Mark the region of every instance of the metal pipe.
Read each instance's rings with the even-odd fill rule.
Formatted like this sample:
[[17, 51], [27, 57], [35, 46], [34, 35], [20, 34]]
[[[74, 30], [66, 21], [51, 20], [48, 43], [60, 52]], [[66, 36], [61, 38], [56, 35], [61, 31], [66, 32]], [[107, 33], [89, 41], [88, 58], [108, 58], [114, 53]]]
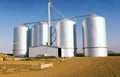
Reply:
[[48, 0], [48, 45], [51, 46], [51, 36], [52, 38], [51, 33], [51, 25], [50, 18], [50, 14], [51, 4], [51, 0]]
[[[96, 14], [88, 14], [86, 15], [75, 16], [69, 17], [63, 17], [66, 18], [70, 19], [73, 18], [77, 18], [90, 16], [96, 16]], [[53, 19], [50, 21], [55, 21], [62, 20], [64, 18], [61, 18], [57, 19]]]
[[[77, 18], [89, 16], [95, 16], [97, 14], [88, 14], [86, 15], [75, 16], [69, 17], [63, 17], [66, 18]], [[62, 20], [64, 18], [54, 19], [50, 20], [50, 16], [49, 18], [48, 16], [49, 20], [48, 25], [51, 26], [51, 25], [50, 21], [55, 21]], [[35, 24], [40, 22], [41, 21], [37, 21], [35, 22], [23, 23], [23, 25]]]
[[37, 22], [33, 22], [27, 23], [23, 23], [23, 25], [35, 24], [39, 22], [41, 21], [39, 21]]

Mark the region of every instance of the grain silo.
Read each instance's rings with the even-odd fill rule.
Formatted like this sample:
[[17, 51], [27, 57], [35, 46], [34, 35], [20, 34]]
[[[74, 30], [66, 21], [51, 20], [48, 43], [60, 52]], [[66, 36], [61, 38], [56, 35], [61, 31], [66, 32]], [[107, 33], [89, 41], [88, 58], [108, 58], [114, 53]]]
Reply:
[[75, 25], [76, 23], [75, 22], [68, 19], [63, 19], [59, 21], [58, 20], [56, 27], [56, 33], [57, 37], [56, 35], [57, 41], [57, 46], [59, 49], [58, 48], [59, 57], [73, 57], [75, 52], [76, 47], [75, 43], [76, 39], [75, 34]]
[[20, 25], [22, 26], [15, 27], [14, 30], [14, 44], [13, 42], [14, 46], [13, 44], [13, 50], [14, 56], [19, 57], [23, 57], [27, 56], [27, 49], [28, 51], [27, 44], [28, 31], [28, 27], [24, 25]]
[[28, 47], [30, 47], [34, 46], [34, 28], [30, 29], [28, 31]]
[[83, 20], [82, 24], [83, 32], [83, 47], [84, 55], [87, 56], [107, 56], [107, 44], [106, 35], [106, 31], [105, 18], [100, 16], [89, 16], [89, 17], [84, 20]]
[[47, 22], [40, 22], [34, 26], [34, 34], [33, 32], [34, 36], [34, 46], [48, 45], [48, 26]]
[[31, 47], [34, 46], [34, 28], [32, 28], [31, 31]]

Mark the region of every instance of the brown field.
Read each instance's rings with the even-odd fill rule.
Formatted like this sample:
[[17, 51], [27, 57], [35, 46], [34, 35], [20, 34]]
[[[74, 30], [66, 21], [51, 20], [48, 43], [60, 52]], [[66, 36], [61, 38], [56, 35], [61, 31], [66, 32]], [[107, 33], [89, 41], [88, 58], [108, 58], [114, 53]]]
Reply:
[[[112, 56], [114, 57], [78, 57], [63, 59], [56, 59], [48, 60], [50, 59], [45, 60], [31, 61], [0, 61], [0, 77], [120, 77], [120, 57]], [[41, 70], [39, 68], [39, 64], [44, 62], [47, 63], [51, 62], [55, 65], [53, 67]]]

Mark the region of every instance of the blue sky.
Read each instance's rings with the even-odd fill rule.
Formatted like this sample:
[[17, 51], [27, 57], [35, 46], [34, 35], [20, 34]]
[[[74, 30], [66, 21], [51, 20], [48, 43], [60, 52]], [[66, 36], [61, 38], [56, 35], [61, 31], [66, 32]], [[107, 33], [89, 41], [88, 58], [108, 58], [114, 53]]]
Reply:
[[[12, 53], [13, 47], [13, 33], [14, 27], [18, 26], [23, 23], [28, 22], [38, 21], [42, 20], [46, 20], [47, 18], [47, 0], [0, 0], [0, 38], [0, 52], [11, 53]], [[108, 48], [109, 46], [108, 50], [116, 51], [120, 51], [120, 29], [119, 31], [120, 27], [120, 0], [52, 0], [52, 5], [56, 8], [66, 16], [77, 16], [86, 14], [90, 14], [95, 13], [98, 15], [102, 16], [106, 18], [106, 25], [107, 30]], [[81, 23], [84, 18], [80, 18], [78, 19], [74, 19], [74, 20], [77, 24], [77, 36], [78, 46], [79, 50], [82, 50], [82, 34]], [[53, 13], [56, 19], [62, 17], [54, 10], [53, 9]], [[55, 26], [54, 23], [53, 26]]]

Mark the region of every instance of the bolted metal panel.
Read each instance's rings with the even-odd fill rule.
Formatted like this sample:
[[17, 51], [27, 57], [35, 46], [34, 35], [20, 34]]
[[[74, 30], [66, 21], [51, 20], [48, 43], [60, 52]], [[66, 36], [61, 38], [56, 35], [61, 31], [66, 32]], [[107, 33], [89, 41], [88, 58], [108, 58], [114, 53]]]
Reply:
[[33, 33], [34, 37], [34, 46], [36, 46], [47, 45], [48, 43], [48, 24], [45, 22], [42, 22], [38, 23], [38, 24], [34, 26], [34, 35]]
[[107, 54], [107, 46], [106, 33], [105, 18], [98, 16], [91, 16], [89, 17], [84, 20], [83, 20], [82, 24], [83, 34], [83, 49], [86, 57], [87, 56], [107, 56], [106, 52]]
[[27, 39], [28, 31], [28, 27], [24, 25], [20, 25], [22, 26], [15, 27], [14, 30], [14, 41], [13, 45], [14, 43], [13, 48], [14, 56], [21, 57], [27, 56], [27, 49], [28, 51], [27, 44]]

